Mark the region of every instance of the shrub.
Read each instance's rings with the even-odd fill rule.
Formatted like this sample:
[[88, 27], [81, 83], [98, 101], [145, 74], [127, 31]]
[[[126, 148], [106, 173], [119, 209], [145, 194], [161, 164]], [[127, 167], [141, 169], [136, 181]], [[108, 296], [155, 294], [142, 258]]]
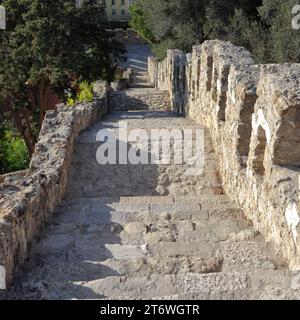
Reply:
[[29, 164], [29, 157], [27, 149], [23, 139], [22, 139], [10, 130], [5, 130], [0, 138], [0, 173], [2, 174], [26, 169]]
[[67, 106], [72, 106], [77, 103], [92, 102], [93, 100], [94, 95], [93, 94], [93, 84], [90, 83], [86, 81], [84, 81], [79, 84], [79, 89], [77, 94], [74, 98], [71, 93], [68, 94], [67, 99]]
[[[236, 9], [233, 15], [229, 19], [229, 23], [222, 26], [226, 34], [224, 38], [232, 42], [237, 45], [244, 46], [252, 52], [257, 63], [300, 63], [300, 34], [299, 30], [293, 30], [291, 23], [293, 18], [292, 9], [295, 4], [295, 0], [263, 0], [260, 6], [257, 6], [257, 13], [255, 18], [249, 16], [245, 10]], [[221, 38], [220, 35], [215, 37]]]
[[85, 81], [81, 83], [80, 82], [79, 89], [79, 93], [77, 97], [77, 101], [82, 102], [89, 102], [93, 101], [93, 96], [94, 98], [93, 91], [93, 84], [91, 84], [86, 81]]

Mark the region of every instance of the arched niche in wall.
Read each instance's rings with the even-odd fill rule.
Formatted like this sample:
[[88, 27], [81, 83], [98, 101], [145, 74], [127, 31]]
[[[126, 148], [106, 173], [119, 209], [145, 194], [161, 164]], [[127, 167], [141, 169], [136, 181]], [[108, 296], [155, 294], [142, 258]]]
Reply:
[[262, 175], [264, 175], [265, 170], [264, 165], [264, 161], [265, 153], [267, 142], [266, 133], [262, 126], [259, 126], [257, 130], [255, 145], [254, 145], [252, 157], [252, 171], [257, 174]]
[[290, 107], [288, 109], [284, 110], [282, 114], [280, 123], [276, 132], [276, 139], [273, 145], [273, 163], [278, 165], [295, 166], [300, 166], [300, 105], [296, 106]]

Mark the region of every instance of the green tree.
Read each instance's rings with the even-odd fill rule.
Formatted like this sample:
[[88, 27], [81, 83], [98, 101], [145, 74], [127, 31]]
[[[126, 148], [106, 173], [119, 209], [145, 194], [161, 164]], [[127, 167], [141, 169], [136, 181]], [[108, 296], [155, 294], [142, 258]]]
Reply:
[[210, 35], [210, 39], [227, 39], [228, 32], [227, 28], [231, 21], [233, 15], [237, 12], [243, 12], [245, 17], [247, 21], [249, 20], [253, 21], [257, 20], [258, 13], [256, 8], [262, 4], [262, 0], [208, 0], [206, 7], [206, 16], [204, 26], [204, 30]]
[[155, 39], [154, 43], [154, 50], [158, 52], [165, 52], [166, 44], [172, 43], [172, 47], [176, 47], [185, 51], [189, 51], [194, 44], [203, 42], [203, 40], [207, 39], [207, 35], [204, 32], [203, 26], [205, 18], [205, 6], [208, 0], [154, 0], [150, 1], [144, 0], [136, 0], [136, 6], [143, 18], [142, 21], [143, 28], [150, 30]]
[[81, 7], [77, 9], [75, 0], [3, 0], [2, 5], [6, 8], [7, 16], [7, 30], [0, 31], [0, 106], [11, 120], [24, 139], [30, 155], [33, 153], [38, 134], [46, 111], [53, 108], [58, 101], [65, 101], [65, 89], [76, 88], [76, 83], [85, 80], [91, 82], [100, 78], [110, 80], [113, 76], [113, 59], [121, 56], [124, 51], [123, 46], [114, 40], [114, 34], [108, 32], [104, 9], [98, 0], [84, 0]]
[[[167, 44], [187, 52], [191, 50], [192, 46], [196, 44], [200, 44], [205, 40], [218, 38], [221, 39], [226, 39], [227, 35], [227, 26], [230, 22], [230, 18], [234, 13], [236, 8], [244, 11], [248, 17], [256, 19], [257, 13], [256, 7], [261, 4], [261, 0], [161, 0], [136, 0], [134, 8], [134, 13], [132, 26], [138, 30], [151, 30], [151, 35], [155, 38], [153, 47], [154, 53], [159, 53], [159, 58], [166, 55]], [[145, 37], [145, 33], [141, 32]]]
[[234, 16], [231, 17], [229, 25], [226, 30], [227, 30], [226, 38], [236, 44], [244, 46], [254, 53], [255, 60], [259, 63], [283, 63], [287, 62], [294, 63], [300, 62], [300, 34], [299, 30], [293, 30], [291, 23], [293, 18], [292, 13], [292, 9], [295, 4], [294, 0], [288, 0], [284, 1], [278, 0], [264, 0], [262, 5], [257, 8], [257, 20], [249, 18], [243, 10], [236, 10]]
[[144, 30], [150, 30], [155, 39], [152, 46], [153, 51], [161, 58], [165, 57], [167, 49], [177, 48], [189, 53], [192, 46], [201, 43], [207, 39], [215, 39], [228, 40], [237, 45], [245, 46], [253, 53], [257, 63], [269, 63], [300, 62], [300, 30], [293, 30], [291, 23], [293, 18], [292, 9], [298, 2], [294, 0], [181, 0], [136, 0], [136, 7], [138, 8]]
[[155, 43], [155, 38], [152, 33], [150, 29], [147, 26], [146, 17], [144, 11], [140, 9], [137, 5], [133, 4], [132, 4], [129, 9], [129, 10], [131, 17], [129, 24], [133, 28], [138, 32], [138, 34], [147, 40], [151, 43]]

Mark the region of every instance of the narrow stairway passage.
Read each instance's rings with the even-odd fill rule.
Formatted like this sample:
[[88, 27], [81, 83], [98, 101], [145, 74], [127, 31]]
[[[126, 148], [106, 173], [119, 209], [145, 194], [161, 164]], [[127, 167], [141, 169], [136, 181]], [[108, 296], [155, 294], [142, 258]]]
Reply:
[[289, 283], [289, 275], [283, 270], [278, 269], [261, 236], [254, 231], [251, 223], [227, 196], [223, 194], [218, 175], [218, 164], [210, 142], [209, 134], [205, 130], [205, 167], [202, 176], [192, 177], [184, 175], [185, 165], [120, 165], [98, 165], [95, 154], [97, 147], [96, 134], [102, 128], [116, 130], [120, 121], [127, 120], [128, 129], [140, 128], [148, 130], [155, 128], [200, 128], [193, 122], [169, 112], [139, 112], [113, 112], [102, 121], [81, 134], [76, 147], [66, 197], [58, 209], [51, 224], [45, 228], [40, 239], [34, 244], [31, 256], [22, 273], [8, 293], [8, 298], [35, 299], [142, 299], [165, 297], [175, 298], [253, 297], [266, 292], [270, 281], [281, 287], [283, 282]]
[[[223, 192], [218, 172], [218, 161], [213, 149], [209, 132], [194, 122], [169, 111], [151, 110], [150, 104], [148, 110], [111, 111], [106, 118], [81, 134], [76, 145], [65, 199], [57, 209], [52, 222], [46, 226], [33, 246], [30, 258], [6, 295], [7, 299], [245, 299], [292, 298], [299, 294], [299, 290], [291, 290], [293, 273], [286, 270], [266, 246], [263, 238], [254, 229], [252, 224], [229, 198]], [[96, 158], [97, 151], [101, 144], [97, 139], [98, 130], [106, 129], [117, 138], [119, 126], [125, 122], [129, 131], [135, 129], [144, 129], [148, 134], [153, 129], [190, 129], [194, 133], [199, 129], [204, 130], [204, 172], [197, 176], [186, 175], [189, 164], [121, 164], [99, 165]], [[135, 148], [149, 157], [149, 136], [141, 142], [118, 140], [118, 145]], [[137, 93], [141, 90], [138, 76], [145, 84], [145, 70], [141, 71], [144, 59], [134, 69], [137, 86], [129, 90]], [[137, 57], [139, 52], [131, 52], [131, 63], [136, 63]]]

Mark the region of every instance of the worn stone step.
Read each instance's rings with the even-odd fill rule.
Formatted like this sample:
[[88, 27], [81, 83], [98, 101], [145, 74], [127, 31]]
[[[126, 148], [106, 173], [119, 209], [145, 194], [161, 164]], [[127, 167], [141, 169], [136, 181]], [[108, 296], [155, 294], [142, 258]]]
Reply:
[[130, 96], [148, 95], [152, 94], [151, 95], [159, 94], [157, 95], [163, 94], [167, 94], [168, 92], [169, 91], [164, 91], [154, 88], [129, 88], [129, 89], [118, 91], [110, 91], [109, 95], [112, 96], [125, 96], [123, 95]]
[[[47, 235], [36, 248], [43, 254], [54, 254], [62, 252], [67, 255], [73, 254], [80, 259], [91, 259], [98, 261], [110, 258], [123, 259], [150, 256], [180, 256], [197, 255], [201, 258], [220, 258], [224, 259], [222, 267], [223, 271], [260, 269], [271, 270], [276, 268], [273, 262], [274, 257], [264, 245], [260, 236], [254, 230], [251, 223], [242, 216], [216, 214], [216, 209], [213, 204], [209, 204], [212, 211], [203, 210], [204, 203], [189, 203], [193, 198], [179, 198], [179, 203], [172, 197], [138, 197], [115, 199], [110, 198], [100, 199], [78, 199], [80, 207], [69, 211], [64, 208], [64, 213], [58, 215], [55, 223], [47, 229]], [[134, 211], [126, 213], [114, 211], [110, 212], [111, 209], [116, 210], [120, 204], [122, 209], [126, 208]], [[106, 203], [110, 204], [104, 214], [97, 210]], [[71, 201], [71, 207], [77, 206], [78, 202]], [[164, 210], [171, 208], [175, 211], [168, 213]], [[82, 212], [82, 201], [87, 205]], [[225, 201], [229, 201], [224, 197], [219, 197]]]
[[222, 259], [216, 258], [202, 258], [198, 256], [190, 256], [168, 257], [155, 257], [149, 257], [133, 259], [124, 259], [120, 260], [112, 259], [108, 259], [99, 263], [100, 266], [105, 266], [110, 269], [114, 270], [120, 275], [125, 275], [135, 277], [147, 277], [152, 274], [185, 274], [190, 272], [195, 273], [207, 273], [220, 272], [222, 264]]
[[[244, 289], [229, 291], [212, 292], [192, 293], [188, 293], [155, 297], [152, 297], [151, 300], [172, 300], [176, 301], [181, 300], [186, 301], [213, 300], [251, 300], [300, 300], [300, 289], [285, 289], [277, 288], [275, 289], [269, 288], [261, 290], [261, 289], [248, 289]], [[115, 297], [115, 300], [122, 300], [122, 297]]]
[[130, 197], [114, 197], [82, 198], [71, 199], [65, 200], [58, 206], [56, 212], [61, 213], [71, 211], [78, 214], [80, 212], [96, 212], [100, 214], [114, 212], [149, 212], [153, 213], [162, 212], [172, 213], [185, 212], [197, 212], [204, 211], [208, 214], [215, 215], [215, 211], [232, 213], [241, 211], [236, 206], [226, 195], [220, 194], [207, 194], [205, 193], [198, 196], [152, 196]]
[[82, 260], [77, 260], [75, 256], [63, 257], [59, 260], [55, 259], [51, 260], [51, 258], [47, 260], [40, 256], [39, 265], [35, 267], [36, 271], [35, 277], [43, 279], [43, 274], [47, 273], [47, 278], [54, 282], [63, 281], [67, 282], [72, 281], [91, 281], [113, 276], [144, 277], [148, 277], [153, 274], [167, 275], [168, 274], [185, 274], [190, 272], [195, 273], [211, 273], [221, 271], [222, 260], [216, 258], [206, 259], [197, 256], [181, 257], [150, 257], [123, 259], [107, 259], [102, 261]]
[[206, 221], [201, 221], [185, 220], [177, 221], [175, 220], [171, 221], [167, 220], [163, 221], [152, 221], [146, 224], [138, 222], [127, 223], [123, 227], [125, 228], [118, 234], [123, 244], [132, 244], [141, 245], [145, 243], [149, 244], [166, 241], [173, 242], [182, 241], [186, 242], [191, 241], [197, 241], [201, 240], [208, 241], [243, 240], [255, 239], [258, 234], [252, 229], [245, 230], [245, 224], [240, 224], [232, 219], [228, 219], [224, 221], [213, 219]]
[[90, 211], [87, 209], [67, 209], [64, 214], [58, 214], [56, 217], [56, 221], [59, 223], [74, 223], [83, 225], [88, 224], [105, 224], [114, 223], [122, 225], [135, 222], [148, 224], [154, 221], [179, 221], [183, 220], [204, 221], [208, 219], [208, 215], [206, 212], [196, 211], [192, 212], [184, 211], [176, 211], [172, 213], [162, 212], [136, 211], [123, 212], [115, 211], [107, 211], [103, 212], [99, 211]]
[[284, 298], [299, 297], [299, 272], [274, 271], [249, 273], [212, 273], [204, 274], [194, 273], [165, 275], [157, 274], [153, 274], [148, 277], [111, 276], [106, 278], [89, 281], [51, 281], [41, 278], [24, 282], [22, 287], [15, 289], [14, 297], [18, 299], [127, 299], [181, 299], [252, 299], [257, 298], [262, 299], [275, 298], [273, 299]]
[[271, 289], [290, 290], [295, 276], [282, 272], [272, 271], [274, 272], [246, 273], [222, 273], [200, 274], [191, 273], [184, 275], [180, 274], [176, 275], [152, 275], [148, 278], [112, 277], [104, 279], [87, 282], [78, 282], [77, 285], [90, 290], [97, 295], [111, 299], [118, 297], [125, 299], [145, 299], [152, 298], [159, 295], [194, 294], [198, 295], [210, 293], [220, 294], [228, 292], [242, 292], [246, 290], [267, 290]]
[[108, 96], [109, 104], [109, 110], [117, 111], [136, 110], [170, 110], [170, 94], [166, 91], [162, 91], [152, 88], [143, 88], [139, 89], [131, 89], [123, 91], [111, 91]]
[[201, 258], [208, 258], [219, 257], [218, 244], [210, 241], [199, 241], [185, 242], [181, 241], [175, 242], [167, 242], [153, 243], [141, 245], [121, 245], [118, 237], [114, 235], [110, 236], [110, 243], [105, 242], [108, 239], [96, 234], [88, 234], [77, 236], [73, 236], [66, 234], [49, 234], [48, 236], [40, 240], [35, 246], [34, 252], [41, 256], [51, 256], [55, 259], [60, 256], [72, 257], [78, 260], [85, 260], [102, 261], [108, 259], [129, 259], [153, 256], [160, 257], [197, 256]]
[[210, 273], [208, 278], [195, 277], [198, 282], [194, 289], [190, 283], [190, 278], [194, 277], [188, 274], [186, 275], [152, 275], [148, 278], [111, 277], [104, 279], [87, 282], [78, 282], [77, 285], [90, 290], [99, 296], [109, 299], [121, 298], [126, 299], [150, 299], [153, 297], [160, 295], [175, 295], [181, 293], [193, 292], [195, 290], [199, 292], [198, 288], [202, 286], [202, 291], [206, 292], [209, 285], [213, 290], [217, 291], [226, 286], [226, 289], [233, 289], [237, 290], [247, 287], [246, 275], [226, 275], [216, 273], [217, 278], [212, 278]]
[[[90, 197], [110, 197], [117, 196], [121, 197], [130, 196], [141, 196], [180, 195], [195, 195], [203, 192], [208, 193], [213, 193], [213, 189], [221, 188], [221, 184], [218, 178], [218, 172], [213, 168], [206, 166], [198, 172], [194, 165], [190, 167], [186, 165], [182, 165], [162, 164], [150, 164], [150, 153], [146, 152], [144, 154], [149, 164], [130, 164], [120, 165], [116, 164], [104, 165], [99, 165], [96, 158], [97, 149], [97, 145], [86, 144], [82, 144], [80, 148], [80, 152], [75, 156], [70, 173], [70, 178], [71, 182], [67, 190], [66, 198]], [[159, 187], [164, 187], [164, 192], [157, 189]]]
[[[210, 217], [208, 212], [204, 210], [192, 211], [175, 211], [168, 212], [167, 208], [161, 208], [161, 211], [148, 212], [145, 208], [145, 211], [131, 211], [127, 212], [111, 211], [106, 211], [102, 212], [101, 210], [93, 211], [86, 208], [84, 209], [80, 209], [76, 208], [72, 209], [68, 208], [63, 214], [59, 211], [56, 212], [55, 221], [58, 223], [73, 223], [77, 225], [85, 227], [86, 225], [97, 224], [118, 224], [123, 226], [129, 223], [139, 223], [148, 225], [155, 221], [174, 223], [181, 221], [188, 220], [194, 222], [206, 221], [210, 218], [211, 223], [215, 223], [217, 229], [218, 227], [218, 222], [223, 221], [226, 223], [235, 220], [230, 215], [232, 210], [224, 210], [220, 213], [215, 210], [211, 211], [212, 215]], [[252, 227], [251, 222], [242, 217], [238, 217], [241, 218], [234, 221], [239, 225], [244, 226], [247, 230]], [[228, 232], [228, 229], [219, 233], [220, 235]], [[226, 240], [224, 236], [222, 240]]]
[[[224, 241], [228, 240], [239, 241], [254, 239], [258, 237], [258, 233], [249, 227], [248, 221], [238, 221], [228, 218], [221, 220], [213, 217], [207, 220], [199, 220], [185, 219], [179, 220], [171, 219], [170, 214], [161, 214], [159, 219], [144, 221], [143, 222], [134, 220], [121, 223], [114, 222], [109, 219], [100, 223], [91, 222], [89, 219], [78, 221], [70, 220], [67, 222], [57, 221], [48, 227], [47, 232], [48, 235], [55, 234], [66, 234], [79, 236], [83, 234], [97, 234], [109, 241], [112, 236], [118, 236], [122, 244], [133, 244], [140, 245], [146, 243], [165, 241], [173, 242], [174, 241], [193, 241], [197, 240], [214, 241]], [[134, 214], [131, 218], [135, 219]], [[149, 214], [145, 214], [149, 218]]]
[[[179, 236], [174, 233], [163, 231], [148, 233], [146, 228], [144, 228], [144, 234], [138, 230], [144, 227], [139, 223], [130, 224], [124, 227], [116, 224], [96, 225], [83, 225], [69, 224], [53, 225], [47, 229], [47, 236], [43, 237], [36, 244], [34, 248], [35, 255], [47, 257], [50, 261], [62, 257], [63, 261], [88, 261], [100, 262], [109, 259], [117, 259], [115, 260], [155, 257], [179, 257], [198, 256], [199, 258], [208, 260], [213, 258], [222, 260], [222, 271], [241, 271], [258, 269], [265, 270], [273, 270], [277, 267], [273, 262], [274, 258], [270, 252], [263, 246], [259, 237], [255, 241], [256, 234], [249, 232], [250, 239], [247, 238], [248, 234], [244, 235], [245, 231], [238, 232], [234, 232], [234, 228], [230, 230], [228, 237], [232, 241], [220, 241], [220, 235], [204, 227], [197, 232], [188, 230], [188, 227], [194, 227], [186, 221], [178, 222], [178, 228], [183, 227], [179, 232]], [[166, 225], [163, 221], [157, 225], [153, 224], [153, 228]], [[180, 237], [180, 232], [185, 235]]]

